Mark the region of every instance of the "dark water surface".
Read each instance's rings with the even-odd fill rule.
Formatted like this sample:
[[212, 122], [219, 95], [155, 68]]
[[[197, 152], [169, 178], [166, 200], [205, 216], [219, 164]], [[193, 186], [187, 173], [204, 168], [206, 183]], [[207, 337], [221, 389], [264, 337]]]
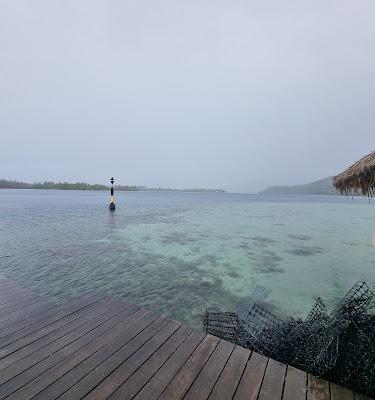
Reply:
[[230, 310], [246, 300], [256, 285], [262, 285], [271, 290], [267, 302], [280, 314], [306, 313], [317, 296], [322, 296], [332, 305], [357, 280], [364, 280], [373, 285], [375, 281], [375, 248], [372, 244], [374, 209], [366, 200], [329, 196], [290, 196], [264, 197], [251, 195], [212, 193], [167, 193], [143, 192], [117, 193], [117, 209], [113, 214], [107, 210], [108, 194], [103, 192], [26, 190], [0, 190], [0, 273], [55, 301], [59, 301], [94, 288], [125, 297], [132, 301], [197, 327], [201, 326], [200, 317], [206, 306]]

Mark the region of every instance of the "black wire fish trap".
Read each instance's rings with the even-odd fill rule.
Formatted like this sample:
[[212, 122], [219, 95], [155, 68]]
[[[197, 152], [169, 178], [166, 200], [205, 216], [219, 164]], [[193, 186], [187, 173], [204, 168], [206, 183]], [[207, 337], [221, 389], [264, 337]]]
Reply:
[[[269, 311], [264, 305], [257, 302], [262, 296], [253, 296], [255, 302], [240, 306], [237, 313], [233, 312], [228, 313], [214, 312], [207, 310], [204, 316], [204, 330], [209, 333], [278, 360], [357, 391], [365, 392], [371, 396], [375, 396], [375, 316], [369, 312], [374, 294], [364, 282], [358, 282], [350, 289], [333, 310], [330, 314], [322, 299], [318, 298], [305, 320], [292, 318], [281, 319]], [[255, 293], [267, 293], [257, 286]]]
[[203, 319], [203, 326], [205, 331], [211, 334], [232, 342], [236, 335], [237, 330], [239, 326], [239, 319], [237, 313], [231, 312], [217, 312], [206, 310]]

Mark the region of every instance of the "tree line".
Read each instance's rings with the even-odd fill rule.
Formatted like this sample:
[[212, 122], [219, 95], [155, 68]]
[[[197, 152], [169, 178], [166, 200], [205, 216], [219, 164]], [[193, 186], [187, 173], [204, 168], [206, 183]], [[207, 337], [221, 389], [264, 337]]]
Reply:
[[[21, 182], [13, 180], [6, 180], [2, 179], [0, 182], [0, 188], [19, 189], [46, 189], [69, 190], [109, 190], [109, 186], [101, 184], [90, 184], [83, 182], [70, 183], [66, 182], [56, 182], [50, 181], [31, 183]], [[119, 191], [138, 191], [142, 189], [136, 186], [118, 185], [114, 188]]]
[[[109, 190], [110, 186], [99, 184], [90, 184], [83, 182], [72, 183], [64, 182], [56, 182], [50, 181], [30, 183], [22, 182], [11, 180], [0, 179], [0, 188], [13, 189], [44, 189], [67, 190]], [[171, 191], [194, 192], [226, 192], [221, 189], [201, 189], [197, 188], [185, 189], [177, 189], [155, 188], [149, 188], [144, 186], [128, 185], [116, 185], [114, 187], [116, 191]]]

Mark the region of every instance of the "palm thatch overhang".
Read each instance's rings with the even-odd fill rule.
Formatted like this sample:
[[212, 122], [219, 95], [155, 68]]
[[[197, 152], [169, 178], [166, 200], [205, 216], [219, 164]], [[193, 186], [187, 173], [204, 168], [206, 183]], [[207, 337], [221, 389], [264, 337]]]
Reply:
[[335, 177], [334, 176], [333, 184], [337, 190], [338, 190], [343, 194], [357, 194], [361, 192], [364, 196], [372, 197], [375, 193], [375, 150], [355, 163], [345, 171]]

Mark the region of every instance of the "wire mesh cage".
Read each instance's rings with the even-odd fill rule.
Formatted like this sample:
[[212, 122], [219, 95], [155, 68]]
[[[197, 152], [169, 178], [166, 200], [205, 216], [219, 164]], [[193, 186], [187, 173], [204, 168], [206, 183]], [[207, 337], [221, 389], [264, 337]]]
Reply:
[[239, 327], [239, 319], [237, 313], [231, 312], [217, 312], [206, 310], [203, 318], [203, 322], [204, 330], [209, 333], [216, 336], [229, 341], [234, 341], [237, 331]]
[[375, 316], [370, 312], [374, 294], [364, 282], [358, 282], [346, 293], [330, 314], [322, 298], [318, 298], [305, 320], [293, 318], [281, 319], [268, 310], [263, 303], [259, 305], [258, 300], [263, 301], [264, 295], [268, 292], [257, 286], [252, 297], [255, 301], [239, 307], [237, 312], [212, 312], [207, 310], [204, 316], [204, 330], [207, 332], [247, 348], [252, 349], [264, 355], [294, 366], [317, 376], [321, 376], [334, 382], [365, 393], [375, 397]]

